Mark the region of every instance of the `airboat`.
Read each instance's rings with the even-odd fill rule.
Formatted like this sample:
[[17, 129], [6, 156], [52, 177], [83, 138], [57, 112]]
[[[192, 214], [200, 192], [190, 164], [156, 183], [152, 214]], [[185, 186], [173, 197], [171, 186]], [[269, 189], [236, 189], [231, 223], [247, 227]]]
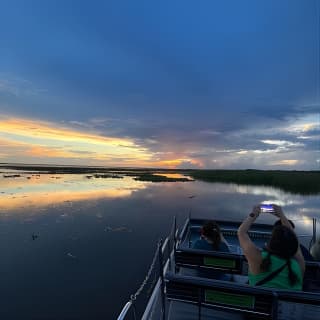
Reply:
[[[320, 261], [306, 261], [306, 268], [304, 279], [303, 291], [297, 291], [249, 286], [248, 281], [248, 265], [239, 245], [236, 231], [242, 222], [216, 220], [229, 246], [230, 252], [222, 252], [193, 249], [192, 245], [199, 237], [201, 227], [206, 220], [189, 217], [179, 232], [175, 218], [170, 234], [164, 241], [160, 241], [146, 277], [141, 286], [125, 305], [117, 319], [122, 320], [134, 319], [151, 320], [196, 320], [257, 319], [261, 320], [274, 319], [282, 320], [297, 319], [312, 320], [320, 318]], [[256, 223], [252, 225], [249, 233], [250, 237], [259, 247], [263, 247], [271, 235], [273, 225]], [[157, 273], [156, 281], [153, 285], [148, 298], [141, 311], [137, 310], [142, 305], [137, 302], [138, 297], [145, 287], [153, 272]], [[297, 234], [300, 241], [310, 247], [317, 238], [316, 230], [317, 224], [316, 218], [311, 220], [312, 231], [307, 234]], [[223, 272], [226, 276], [223, 280], [214, 278], [215, 272]]]

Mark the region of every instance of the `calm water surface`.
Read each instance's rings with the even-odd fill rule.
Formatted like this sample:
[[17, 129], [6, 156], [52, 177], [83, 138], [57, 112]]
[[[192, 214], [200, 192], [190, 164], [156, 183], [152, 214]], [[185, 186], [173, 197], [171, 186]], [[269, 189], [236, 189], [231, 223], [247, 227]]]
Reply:
[[[124, 304], [142, 281], [150, 263], [159, 238], [166, 236], [171, 226], [173, 217], [176, 216], [181, 225], [190, 212], [193, 217], [241, 220], [248, 214], [254, 204], [264, 201], [269, 201], [282, 205], [289, 218], [304, 220], [300, 227], [300, 232], [310, 232], [310, 222], [307, 217], [320, 217], [320, 195], [310, 196], [292, 195], [277, 189], [266, 187], [238, 186], [233, 184], [194, 182], [156, 183], [135, 181], [131, 176], [120, 179], [104, 179], [88, 178], [84, 175], [64, 175], [21, 173], [21, 177], [3, 178], [4, 170], [0, 174], [0, 248], [1, 252], [0, 269], [1, 278], [0, 293], [0, 318], [5, 319], [115, 319]], [[259, 218], [260, 222], [274, 222], [273, 218], [267, 215]]]

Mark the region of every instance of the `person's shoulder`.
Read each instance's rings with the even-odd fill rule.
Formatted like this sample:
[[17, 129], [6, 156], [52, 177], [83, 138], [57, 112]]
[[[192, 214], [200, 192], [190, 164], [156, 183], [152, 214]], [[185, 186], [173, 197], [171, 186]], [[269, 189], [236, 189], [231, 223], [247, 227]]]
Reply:
[[205, 249], [205, 250], [209, 249], [209, 245], [210, 246], [206, 240], [202, 239], [198, 239], [198, 241], [197, 239], [193, 246], [194, 249]]
[[231, 252], [230, 251], [230, 250], [226, 243], [222, 242], [220, 242], [219, 247], [219, 251]]

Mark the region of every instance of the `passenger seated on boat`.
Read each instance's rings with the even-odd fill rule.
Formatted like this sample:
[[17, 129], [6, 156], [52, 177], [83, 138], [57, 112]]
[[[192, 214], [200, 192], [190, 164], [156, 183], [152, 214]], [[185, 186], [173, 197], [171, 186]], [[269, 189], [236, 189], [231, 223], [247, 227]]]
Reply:
[[248, 231], [253, 223], [260, 214], [260, 206], [255, 206], [252, 212], [243, 222], [238, 229], [238, 236], [240, 245], [248, 262], [249, 270], [248, 276], [250, 285], [259, 285], [269, 287], [298, 290], [302, 290], [303, 281], [303, 277], [305, 269], [305, 262], [299, 244], [297, 236], [296, 236], [290, 223], [285, 216], [280, 206], [272, 205], [273, 209], [273, 214], [281, 219], [281, 225], [275, 227], [272, 232], [271, 238], [265, 250], [260, 250], [249, 237]]
[[[307, 248], [300, 243], [300, 248], [302, 253], [305, 260], [310, 261], [314, 261], [314, 260], [313, 256], [312, 256]], [[281, 225], [282, 225], [281, 221], [280, 219], [276, 221], [273, 226], [274, 227]], [[288, 220], [293, 230], [294, 228], [295, 230], [295, 226], [291, 219], [290, 221], [288, 218]]]
[[312, 246], [310, 251], [312, 256], [313, 256], [314, 260], [320, 261], [320, 236]]
[[[202, 250], [228, 252], [230, 251], [228, 246], [221, 232], [219, 225], [214, 221], [207, 221], [201, 229], [201, 238], [196, 241], [193, 246], [194, 249], [198, 249]], [[218, 270], [208, 269], [209, 270], [199, 269], [197, 272], [197, 276], [228, 281], [232, 279], [231, 275], [222, 272]]]
[[201, 229], [201, 238], [196, 241], [193, 246], [194, 249], [219, 251], [228, 252], [230, 251], [225, 239], [224, 238], [221, 232], [219, 225], [214, 221], [207, 221], [203, 226]]

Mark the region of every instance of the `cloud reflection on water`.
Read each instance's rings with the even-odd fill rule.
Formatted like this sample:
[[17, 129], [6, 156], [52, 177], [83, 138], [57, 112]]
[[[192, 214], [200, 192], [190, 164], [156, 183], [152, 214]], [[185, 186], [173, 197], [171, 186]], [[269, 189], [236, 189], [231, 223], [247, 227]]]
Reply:
[[[62, 175], [43, 174], [39, 175], [28, 175], [15, 178], [0, 178], [0, 187], [1, 195], [0, 210], [4, 212], [24, 210], [31, 213], [33, 210], [52, 205], [56, 206], [60, 204], [71, 202], [86, 201], [102, 199], [112, 199], [130, 197], [134, 191], [145, 188], [145, 183], [139, 182], [134, 180], [130, 177], [125, 177], [122, 179], [89, 179], [82, 175]], [[27, 180], [26, 177], [32, 177]]]
[[[52, 207], [70, 203], [117, 199], [130, 199], [135, 192], [135, 198], [139, 201], [138, 206], [143, 206], [150, 198], [161, 211], [174, 211], [177, 207], [182, 208], [186, 212], [191, 211], [196, 214], [218, 218], [222, 215], [226, 218], [241, 219], [248, 214], [253, 205], [263, 202], [275, 203], [282, 206], [291, 218], [302, 219], [316, 215], [319, 202], [315, 196], [294, 195], [275, 188], [262, 186], [253, 186], [218, 183], [209, 183], [198, 181], [190, 183], [156, 183], [136, 181], [131, 177], [126, 176], [121, 179], [101, 179], [89, 178], [85, 175], [69, 174], [40, 174], [23, 174], [16, 178], [4, 178], [0, 175], [0, 188], [1, 196], [0, 209], [2, 213], [18, 211], [30, 212], [33, 216], [39, 208]], [[269, 216], [263, 216], [261, 220], [271, 221]], [[161, 210], [165, 202], [167, 207]], [[189, 199], [190, 194], [196, 197]], [[127, 208], [129, 212], [133, 208]]]

